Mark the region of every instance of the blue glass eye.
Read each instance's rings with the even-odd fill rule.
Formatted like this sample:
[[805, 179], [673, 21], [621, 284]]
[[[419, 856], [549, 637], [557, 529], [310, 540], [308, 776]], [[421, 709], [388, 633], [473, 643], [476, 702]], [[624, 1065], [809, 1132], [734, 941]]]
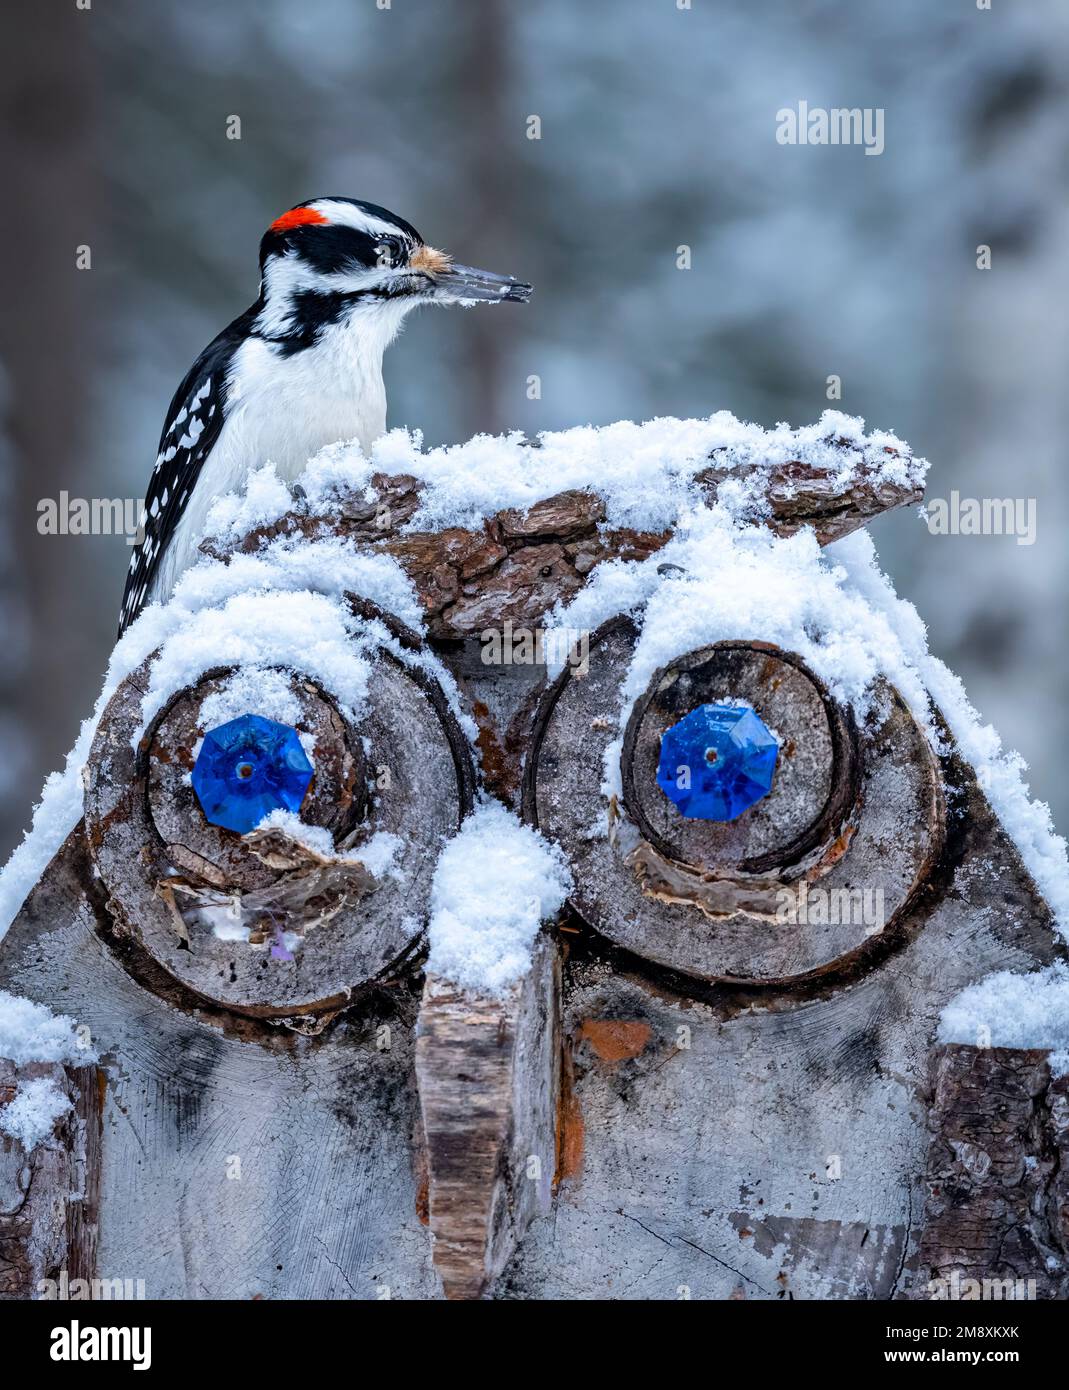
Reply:
[[251, 713], [207, 731], [191, 776], [193, 788], [208, 822], [239, 833], [247, 833], [275, 808], [298, 812], [312, 779], [314, 771], [294, 728]]
[[656, 782], [684, 817], [721, 821], [733, 820], [770, 791], [778, 755], [778, 742], [752, 708], [724, 703], [711, 703], [698, 706], [663, 734]]

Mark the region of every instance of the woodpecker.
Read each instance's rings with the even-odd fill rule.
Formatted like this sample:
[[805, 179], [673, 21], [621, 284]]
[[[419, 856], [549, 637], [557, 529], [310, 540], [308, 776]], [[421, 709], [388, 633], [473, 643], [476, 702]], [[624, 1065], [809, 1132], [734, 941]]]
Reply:
[[451, 256], [428, 245], [412, 225], [378, 205], [342, 197], [320, 197], [295, 206], [272, 222], [261, 242], [259, 299], [207, 345], [178, 387], [166, 417], [142, 515], [143, 538], [133, 551], [118, 625], [120, 637], [148, 601], [168, 599], [180, 574], [193, 563], [213, 499], [241, 485], [250, 470], [269, 460], [290, 481], [325, 443], [354, 439], [366, 450], [385, 431], [386, 401], [382, 373], [382, 356], [410, 311], [427, 302], [445, 305], [527, 301], [533, 287], [512, 278], [453, 263]]

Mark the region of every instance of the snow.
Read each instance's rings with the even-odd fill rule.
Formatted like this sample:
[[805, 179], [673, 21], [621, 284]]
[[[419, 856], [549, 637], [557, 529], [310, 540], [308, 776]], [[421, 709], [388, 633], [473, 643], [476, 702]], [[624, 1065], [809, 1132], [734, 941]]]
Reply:
[[[668, 528], [699, 497], [692, 479], [713, 462], [718, 469], [757, 467], [759, 475], [734, 489], [737, 503], [759, 515], [766, 507], [760, 472], [792, 460], [835, 471], [845, 487], [862, 466], [895, 481], [921, 483], [928, 465], [892, 434], [875, 431], [866, 436], [862, 420], [829, 410], [814, 424], [796, 430], [783, 423], [770, 430], [740, 421], [724, 410], [704, 419], [659, 418], [640, 424], [624, 421], [602, 427], [585, 426], [537, 435], [538, 447], [533, 449], [519, 431], [500, 436], [479, 435], [462, 444], [423, 450], [420, 432], [390, 431], [375, 443], [368, 457], [354, 444], [334, 444], [321, 451], [297, 479], [312, 515], [330, 515], [345, 495], [369, 493], [370, 478], [377, 472], [413, 475], [425, 484], [419, 509], [405, 529], [419, 531], [458, 527], [477, 528], [499, 509], [522, 508], [567, 489], [587, 489], [605, 500], [608, 526], [657, 531]], [[208, 527], [223, 540], [234, 540], [247, 531], [280, 519], [294, 504], [271, 465], [252, 474], [242, 495], [221, 499], [210, 513]]]
[[256, 830], [277, 829], [323, 858], [362, 864], [374, 877], [392, 876], [400, 877], [396, 860], [404, 844], [401, 838], [391, 832], [383, 830], [376, 831], [368, 840], [346, 851], [337, 851], [331, 834], [326, 828], [307, 824], [296, 813], [278, 807], [266, 815], [255, 828]]
[[[362, 708], [371, 667], [362, 650], [362, 626], [340, 602], [320, 594], [305, 591], [296, 593], [258, 592], [232, 595], [221, 607], [200, 610], [168, 637], [150, 669], [150, 685], [142, 701], [142, 724], [131, 737], [136, 747], [146, 727], [175, 691], [196, 682], [207, 670], [224, 665], [241, 665], [252, 680], [267, 667], [278, 666], [314, 677], [333, 693], [350, 715]], [[241, 712], [260, 708], [255, 700]]]
[[242, 494], [228, 493], [215, 500], [208, 512], [206, 523], [206, 534], [223, 539], [236, 540], [258, 526], [272, 523], [291, 509], [293, 500], [289, 487], [278, 475], [274, 464], [269, 463], [249, 473]]
[[1045, 970], [1025, 975], [1005, 971], [992, 974], [981, 982], [965, 989], [948, 1004], [941, 1015], [938, 1036], [941, 1042], [1028, 1049], [1048, 1049], [1052, 1051], [1050, 1062], [1053, 1075], [1069, 1075], [1069, 965], [1057, 963]]
[[301, 717], [301, 706], [286, 675], [282, 671], [246, 667], [234, 672], [221, 683], [220, 688], [203, 701], [200, 712], [203, 728], [214, 728], [253, 712], [265, 718], [289, 725], [295, 725]]
[[561, 851], [500, 803], [487, 801], [478, 805], [440, 854], [432, 886], [428, 971], [475, 992], [498, 998], [523, 978], [530, 966], [532, 947], [542, 922], [556, 915], [570, 890], [571, 876]]
[[[10, 1058], [18, 1067], [33, 1062], [67, 1062], [83, 1065], [95, 1060], [97, 1055], [88, 1042], [88, 1036], [80, 1037], [74, 1020], [68, 1016], [54, 1014], [45, 1006], [0, 990], [0, 1057]], [[51, 1133], [55, 1120], [71, 1108], [70, 1102], [57, 1088], [50, 1077], [21, 1080], [14, 1098], [0, 1110], [0, 1131], [18, 1140], [28, 1151]]]
[[403, 847], [403, 841], [399, 836], [387, 831], [379, 830], [365, 842], [352, 848], [344, 857], [352, 859], [360, 863], [375, 877], [391, 876], [400, 878], [400, 871], [397, 862], [399, 854]]
[[252, 554], [235, 554], [226, 562], [207, 558], [186, 572], [178, 582], [172, 601], [163, 609], [153, 604], [143, 617], [154, 611], [161, 616], [165, 636], [174, 621], [162, 617], [173, 610], [193, 612], [223, 601], [230, 596], [254, 590], [301, 592], [311, 590], [339, 597], [350, 591], [370, 599], [411, 626], [419, 626], [423, 615], [412, 585], [402, 569], [388, 556], [360, 549], [344, 538], [331, 535], [313, 539], [279, 538]]
[[[1053, 912], [1063, 936], [1069, 939], [1069, 864], [1066, 840], [1056, 833], [1048, 804], [1030, 798], [1024, 776], [1028, 766], [1016, 752], [1004, 749], [1000, 736], [990, 724], [984, 724], [967, 696], [962, 682], [943, 662], [928, 652], [925, 627], [912, 604], [897, 597], [888, 578], [879, 570], [874, 546], [868, 534], [860, 531], [829, 547], [830, 555], [845, 567], [849, 581], [889, 626], [897, 641], [901, 664], [916, 670], [934, 705], [940, 710], [952, 733], [959, 752], [973, 766], [986, 797]], [[898, 685], [912, 706], [910, 691]]]
[[332, 834], [324, 827], [309, 825], [302, 821], [298, 815], [283, 808], [277, 808], [265, 815], [254, 830], [279, 829], [293, 840], [324, 858], [329, 859], [335, 857], [335, 848]]
[[[622, 735], [632, 706], [658, 668], [694, 647], [734, 638], [768, 641], [799, 653], [839, 700], [851, 706], [862, 720], [872, 709], [877, 678], [883, 677], [897, 687], [937, 752], [943, 741], [932, 711], [940, 711], [961, 754], [970, 762], [993, 809], [1049, 905], [1063, 937], [1069, 938], [1069, 867], [1065, 840], [1056, 834], [1048, 805], [1029, 798], [1023, 759], [1004, 748], [996, 731], [981, 721], [958, 678], [928, 650], [926, 629], [914, 606], [898, 597], [879, 567], [871, 536], [861, 530], [822, 550], [809, 530], [785, 538], [747, 524], [722, 488], [718, 505], [685, 513], [670, 544], [643, 562], [613, 561], [599, 565], [575, 600], [554, 612], [553, 625], [590, 631], [619, 612], [633, 613], [642, 627], [620, 694], [619, 733], [607, 748], [602, 790], [606, 798], [619, 793]], [[1069, 1067], [1069, 982], [1063, 974], [1044, 972], [1030, 976], [997, 975], [968, 991], [943, 1016], [957, 1040], [974, 1041], [978, 1024], [985, 1021], [1006, 1046], [1046, 1046], [1059, 1050], [1051, 1065]]]
[[0, 1057], [8, 1058], [18, 1066], [28, 1062], [68, 1062], [82, 1065], [95, 1059], [95, 1053], [78, 1038], [75, 1021], [68, 1016], [55, 1014], [45, 1006], [0, 989]]
[[[164, 643], [142, 711], [146, 724], [173, 692], [215, 665], [248, 662], [252, 675], [274, 662], [318, 677], [351, 711], [357, 709], [366, 685], [367, 665], [351, 638], [354, 630], [339, 598], [345, 592], [359, 593], [419, 630], [423, 617], [412, 584], [391, 557], [358, 548], [338, 536], [280, 538], [251, 554], [233, 554], [227, 563], [207, 557], [183, 575], [169, 604], [148, 606], [115, 647], [100, 696], [64, 766], [47, 780], [30, 830], [0, 875], [0, 937], [82, 813], [82, 773], [100, 715], [122, 680]], [[428, 485], [410, 529], [476, 524], [503, 507], [523, 508], [566, 488], [589, 488], [605, 498], [609, 526], [668, 527], [697, 500], [692, 478], [718, 449], [717, 468], [770, 465], [793, 458], [837, 470], [845, 481], [862, 465], [919, 481], [927, 467], [891, 434], [865, 433], [862, 421], [828, 410], [818, 423], [795, 431], [783, 424], [767, 431], [722, 412], [697, 420], [660, 419], [542, 433], [539, 448], [527, 448], [519, 432], [496, 438], [482, 435], [454, 447], [423, 450], [420, 435], [394, 430], [377, 442], [368, 458], [354, 444], [335, 444], [320, 452], [299, 480], [311, 511], [332, 511], [342, 493], [366, 488], [374, 471], [413, 473]], [[211, 512], [211, 529], [227, 540], [277, 519], [295, 504], [291, 493], [270, 464], [250, 472], [244, 492], [219, 499]], [[476, 735], [445, 670], [427, 653], [416, 657], [397, 651], [401, 659], [424, 665], [439, 680], [467, 735]], [[763, 508], [759, 477], [739, 488], [733, 500], [738, 514]], [[237, 710], [237, 690], [232, 700], [217, 696], [216, 709]], [[324, 625], [314, 644], [303, 640], [320, 619]]]
[[[631, 705], [659, 666], [695, 646], [732, 638], [768, 641], [797, 652], [838, 699], [866, 717], [882, 677], [898, 688], [936, 749], [941, 741], [933, 710], [938, 707], [1064, 932], [1069, 931], [1069, 863], [1046, 806], [1029, 798], [1022, 763], [977, 716], [956, 676], [928, 652], [925, 626], [912, 606], [898, 598], [878, 567], [871, 539], [861, 531], [822, 551], [811, 530], [780, 538], [759, 524], [767, 513], [766, 470], [791, 460], [832, 471], [845, 489], [861, 467], [901, 483], [921, 483], [928, 465], [891, 434], [865, 431], [863, 421], [828, 410], [814, 426], [765, 430], [722, 411], [705, 419], [663, 419], [542, 433], [533, 449], [518, 432], [425, 451], [420, 435], [396, 430], [379, 439], [368, 456], [353, 444], [331, 445], [307, 464], [296, 499], [270, 464], [252, 472], [242, 493], [219, 499], [209, 516], [212, 532], [229, 542], [296, 507], [327, 517], [355, 493], [369, 497], [373, 473], [412, 474], [425, 484], [410, 530], [477, 526], [500, 509], [522, 508], [567, 489], [587, 489], [604, 498], [608, 528], [676, 529], [667, 546], [643, 562], [608, 560], [594, 570], [586, 587], [551, 619], [557, 630], [589, 632], [618, 612], [634, 613], [643, 624], [617, 710], [621, 735]], [[158, 648], [141, 711], [146, 725], [172, 694], [216, 665], [243, 665], [206, 707], [211, 718], [222, 723], [254, 708], [292, 724], [295, 701], [272, 667], [314, 676], [357, 718], [377, 646], [434, 674], [470, 739], [476, 732], [447, 671], [433, 655], [402, 650], [382, 625], [353, 618], [342, 595], [358, 592], [420, 631], [423, 615], [412, 584], [393, 558], [327, 533], [309, 538], [280, 537], [224, 561], [206, 557], [181, 577], [170, 604], [149, 606], [115, 648], [100, 698], [62, 772], [49, 778], [30, 833], [0, 876], [0, 935], [82, 811], [81, 773], [100, 714], [122, 679]], [[481, 805], [443, 852], [436, 877], [431, 932], [431, 968], [472, 988], [498, 992], [522, 976], [539, 923], [564, 900], [568, 871], [555, 850], [501, 806]], [[389, 872], [397, 848], [378, 838], [350, 852], [375, 872]], [[693, 479], [710, 464], [728, 473], [714, 506], [705, 506]], [[322, 853], [336, 853], [325, 837], [299, 823], [282, 827]], [[605, 794], [618, 790], [619, 739], [607, 756]]]
[[[876, 677], [894, 671], [909, 686], [918, 706], [926, 703], [919, 679], [895, 661], [895, 643], [887, 622], [875, 621], [871, 606], [845, 584], [845, 570], [827, 562], [812, 530], [805, 529], [787, 537], [778, 537], [763, 527], [741, 527], [727, 505], [693, 509], [682, 517], [672, 542], [643, 562], [613, 560], [595, 568], [587, 585], [560, 614], [560, 624], [591, 631], [612, 614], [644, 608], [641, 636], [621, 694], [627, 707], [644, 691], [655, 670], [683, 652], [705, 644], [731, 638], [769, 641], [798, 652], [838, 699], [858, 709], [865, 708]], [[660, 573], [666, 564], [683, 570]]]
[[27, 1152], [51, 1134], [56, 1120], [73, 1108], [70, 1100], [61, 1093], [51, 1078], [43, 1077], [22, 1082], [14, 1098], [0, 1112], [0, 1131], [20, 1142]]

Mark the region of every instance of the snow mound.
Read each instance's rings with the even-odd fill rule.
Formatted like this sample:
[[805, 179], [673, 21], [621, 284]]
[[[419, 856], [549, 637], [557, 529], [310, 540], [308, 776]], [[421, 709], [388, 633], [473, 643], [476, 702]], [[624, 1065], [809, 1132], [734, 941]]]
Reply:
[[68, 1016], [55, 1014], [45, 1006], [0, 989], [0, 1057], [8, 1058], [17, 1065], [33, 1062], [67, 1062], [82, 1065], [95, 1059], [95, 1053], [78, 1038], [75, 1021]]
[[428, 970], [466, 989], [496, 997], [521, 980], [530, 966], [532, 948], [541, 923], [557, 914], [571, 888], [571, 875], [560, 850], [500, 803], [487, 801], [476, 808], [441, 852], [432, 886]]
[[[97, 1054], [79, 1034], [74, 1020], [67, 1015], [57, 1015], [47, 1008], [28, 999], [0, 990], [0, 1055], [21, 1066], [31, 1062], [63, 1062], [84, 1065], [96, 1060]], [[18, 1140], [28, 1152], [50, 1134], [57, 1119], [72, 1108], [69, 1099], [60, 1092], [50, 1077], [21, 1080], [14, 1098], [0, 1110], [0, 1132]]]
[[215, 728], [254, 711], [264, 717], [284, 724], [295, 725], [301, 717], [301, 707], [288, 679], [281, 671], [243, 668], [232, 673], [220, 684], [220, 688], [203, 701], [201, 712], [204, 728]]
[[[866, 435], [863, 420], [830, 409], [815, 424], [795, 430], [782, 423], [768, 430], [722, 411], [703, 419], [666, 418], [539, 433], [536, 448], [518, 431], [501, 436], [479, 435], [462, 444], [424, 450], [419, 432], [392, 430], [375, 443], [369, 457], [354, 443], [330, 445], [319, 453], [297, 480], [312, 515], [329, 515], [354, 494], [370, 497], [370, 480], [375, 473], [412, 475], [425, 485], [419, 508], [406, 530], [431, 531], [454, 527], [476, 529], [501, 509], [528, 509], [535, 503], [566, 490], [589, 490], [605, 500], [607, 527], [661, 531], [700, 498], [693, 479], [706, 468], [741, 472], [737, 489], [721, 489], [750, 514], [761, 515], [764, 505], [761, 473], [791, 461], [835, 473], [844, 490], [863, 468], [871, 476], [913, 485], [922, 484], [928, 465], [892, 434], [876, 431]], [[242, 493], [219, 499], [208, 516], [207, 532], [225, 543], [236, 541], [250, 530], [277, 522], [294, 504], [271, 464], [252, 473]], [[742, 474], [755, 469], [758, 475], [742, 481]]]
[[56, 1120], [72, 1109], [71, 1101], [60, 1092], [51, 1078], [45, 1077], [23, 1081], [12, 1101], [0, 1110], [0, 1131], [20, 1142], [27, 1153], [51, 1134]]
[[293, 840], [326, 860], [360, 863], [370, 874], [378, 878], [388, 876], [401, 877], [396, 861], [404, 845], [399, 835], [383, 830], [376, 831], [367, 841], [341, 853], [335, 847], [332, 835], [327, 828], [306, 824], [296, 813], [278, 807], [266, 815], [254, 829], [261, 830], [279, 829]]
[[981, 982], [965, 989], [948, 1004], [941, 1015], [938, 1037], [941, 1042], [1026, 1049], [1051, 1050], [1050, 1066], [1055, 1075], [1069, 1074], [1069, 967], [1059, 962], [1045, 970], [1025, 975], [1004, 971], [993, 974]]

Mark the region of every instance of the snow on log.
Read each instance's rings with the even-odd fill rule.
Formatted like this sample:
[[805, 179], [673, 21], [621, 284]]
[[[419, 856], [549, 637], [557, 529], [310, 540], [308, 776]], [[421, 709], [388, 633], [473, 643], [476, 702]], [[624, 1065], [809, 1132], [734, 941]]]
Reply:
[[[459, 527], [419, 531], [418, 512], [428, 485], [414, 476], [374, 473], [363, 490], [332, 495], [330, 512], [292, 512], [270, 524], [254, 527], [234, 545], [207, 542], [205, 552], [222, 558], [236, 549], [253, 554], [264, 542], [280, 536], [315, 536], [328, 524], [333, 532], [380, 549], [397, 558], [415, 584], [431, 635], [437, 639], [462, 637], [507, 620], [520, 624], [538, 621], [552, 606], [577, 594], [591, 570], [605, 559], [643, 559], [659, 551], [671, 537], [671, 530], [606, 529], [608, 508], [596, 491], [572, 489], [538, 500], [525, 509], [511, 507], [494, 513], [477, 531]], [[837, 466], [816, 466], [792, 459], [765, 471], [754, 462], [742, 468], [712, 465], [695, 474], [694, 484], [701, 499], [715, 503], [726, 482], [737, 488], [759, 481], [768, 525], [778, 535], [791, 535], [805, 525], [813, 528], [822, 545], [841, 538], [887, 510], [922, 501], [921, 472], [889, 476], [876, 464], [864, 464], [844, 478], [845, 440]]]

